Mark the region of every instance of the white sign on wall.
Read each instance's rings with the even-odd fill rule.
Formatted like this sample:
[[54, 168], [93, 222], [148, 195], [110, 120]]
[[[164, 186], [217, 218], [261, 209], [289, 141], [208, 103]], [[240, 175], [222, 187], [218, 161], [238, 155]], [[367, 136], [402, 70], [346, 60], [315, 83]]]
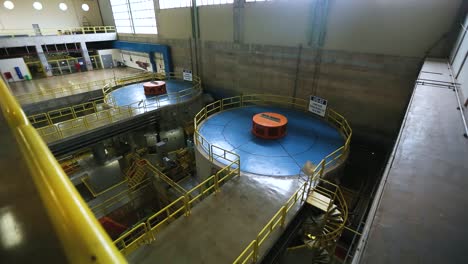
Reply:
[[309, 109], [309, 111], [313, 113], [321, 116], [324, 117], [326, 112], [327, 104], [328, 103], [327, 100], [316, 96], [310, 96]]
[[184, 69], [183, 72], [183, 79], [186, 81], [192, 81], [192, 71], [190, 70]]

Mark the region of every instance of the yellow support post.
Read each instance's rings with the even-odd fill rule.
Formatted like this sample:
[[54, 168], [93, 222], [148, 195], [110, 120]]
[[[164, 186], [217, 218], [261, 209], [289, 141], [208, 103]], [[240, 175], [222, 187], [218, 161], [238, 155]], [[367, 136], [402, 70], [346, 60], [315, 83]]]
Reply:
[[286, 219], [287, 211], [287, 206], [283, 206], [281, 209], [281, 227], [284, 227]]

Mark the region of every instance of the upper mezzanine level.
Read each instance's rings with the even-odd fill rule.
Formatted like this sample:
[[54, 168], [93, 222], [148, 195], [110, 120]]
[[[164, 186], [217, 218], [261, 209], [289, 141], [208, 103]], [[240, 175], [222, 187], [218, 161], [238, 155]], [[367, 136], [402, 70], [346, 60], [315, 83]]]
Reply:
[[110, 41], [117, 40], [117, 34], [114, 26], [89, 26], [87, 27], [54, 28], [22, 29], [16, 29], [0, 30], [0, 48], [5, 48], [29, 46], [40, 45], [60, 44], [69, 43], [87, 42]]

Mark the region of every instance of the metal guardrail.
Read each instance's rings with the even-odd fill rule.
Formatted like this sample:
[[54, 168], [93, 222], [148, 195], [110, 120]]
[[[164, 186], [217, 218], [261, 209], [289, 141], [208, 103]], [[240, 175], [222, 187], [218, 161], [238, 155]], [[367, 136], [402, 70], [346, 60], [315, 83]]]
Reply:
[[62, 28], [64, 27], [52, 28], [40, 28], [37, 32], [34, 28], [28, 29], [4, 29], [0, 30], [0, 36], [8, 36], [13, 38], [16, 37], [32, 36], [57, 35], [67, 35], [86, 34], [109, 33], [116, 33], [116, 30], [114, 26], [88, 26], [84, 27], [68, 27]]
[[28, 103], [32, 103], [50, 99], [58, 98], [71, 95], [83, 93], [106, 88], [106, 86], [110, 87], [118, 85], [123, 85], [131, 83], [136, 82], [141, 79], [150, 79], [153, 73], [143, 73], [115, 78], [110, 78], [83, 83], [80, 83], [71, 85], [58, 87], [41, 91], [30, 93], [15, 95], [18, 101], [23, 104]]
[[70, 263], [87, 263], [97, 261], [101, 263], [126, 263], [125, 259], [113, 244], [111, 240], [92, 213], [42, 139], [31, 124], [5, 83], [0, 79], [0, 104], [4, 116], [12, 132], [15, 136], [24, 159], [28, 166], [30, 174], [47, 211], [49, 218]]
[[54, 110], [44, 113], [32, 115], [28, 117], [31, 123], [37, 127], [37, 131], [47, 143], [59, 140], [74, 135], [127, 118], [160, 108], [172, 102], [179, 103], [200, 93], [202, 89], [199, 77], [193, 76], [193, 87], [174, 93], [170, 93], [156, 97], [152, 97], [151, 101], [144, 100], [132, 103], [122, 106], [117, 105], [111, 92], [119, 88], [112, 85], [121, 85], [148, 80], [182, 79], [182, 76], [170, 73], [164, 74], [150, 74], [132, 76], [118, 79], [107, 87], [103, 88], [104, 99]]
[[[216, 146], [217, 151], [227, 154], [217, 154], [221, 157], [226, 157], [226, 161], [230, 164], [220, 169], [216, 174], [212, 175], [190, 190], [186, 191], [181, 187], [175, 187], [171, 184], [174, 189], [181, 189], [185, 191], [181, 196], [148, 218], [145, 223], [141, 223], [123, 234], [114, 242], [121, 252], [126, 255], [132, 252], [141, 245], [150, 243], [156, 239], [158, 234], [163, 227], [182, 215], [187, 216], [191, 215], [191, 208], [197, 203], [214, 193], [220, 192], [220, 186], [230, 179], [240, 175], [240, 161], [239, 156]], [[163, 175], [166, 177], [161, 171], [159, 176]], [[215, 159], [212, 156], [210, 160]]]
[[[321, 245], [327, 245], [338, 238], [345, 227], [348, 211], [344, 197], [338, 186], [319, 177], [323, 172], [322, 169], [313, 173], [318, 177], [314, 178], [311, 177], [308, 181], [303, 183], [300, 187], [276, 213], [258, 234], [256, 238], [249, 244], [233, 262], [235, 264], [256, 263], [259, 258], [259, 254], [262, 246], [268, 238], [276, 229], [284, 227], [286, 218], [299, 199], [301, 204], [306, 200], [312, 185], [314, 190], [329, 198], [331, 202], [330, 202], [327, 213], [331, 211], [331, 206], [337, 203], [340, 210], [343, 214], [343, 223], [338, 226], [327, 223], [325, 227], [333, 231], [315, 236], [315, 240], [319, 241]], [[323, 187], [318, 183], [324, 183], [324, 185], [331, 187]]]
[[[309, 101], [304, 99], [298, 98], [266, 94], [247, 94], [249, 95], [234, 96], [236, 97], [225, 98], [209, 104], [196, 114], [194, 119], [195, 133], [195, 144], [200, 146], [209, 154], [211, 154], [211, 149], [208, 149], [209, 142], [198, 132], [199, 126], [205, 119], [214, 114], [222, 111], [234, 108], [256, 105], [262, 105], [273, 104], [287, 107], [298, 110], [307, 112]], [[349, 151], [349, 147], [352, 134], [352, 130], [347, 121], [344, 117], [332, 109], [328, 107], [325, 117], [327, 121], [336, 126], [345, 138], [345, 144], [330, 154], [325, 158], [327, 167], [331, 165]]]
[[[344, 117], [332, 109], [328, 108], [325, 116], [325, 120], [337, 127], [345, 139], [345, 144], [328, 155], [317, 165], [313, 173], [277, 212], [259, 233], [256, 239], [252, 241], [233, 263], [254, 263], [258, 260], [260, 248], [273, 231], [278, 228], [284, 226], [286, 217], [298, 200], [304, 201], [312, 188], [316, 188], [319, 181], [327, 182], [322, 179], [326, 169], [333, 167], [339, 159], [343, 158], [348, 153], [352, 134], [352, 130], [347, 121]], [[234, 108], [256, 105], [270, 105], [272, 104], [307, 112], [309, 101], [305, 99], [275, 95], [263, 94], [250, 94], [221, 99], [208, 105], [196, 114], [194, 120], [195, 132], [194, 137], [195, 145], [203, 149], [211, 157], [211, 161], [218, 155], [214, 154], [216, 146], [211, 145], [199, 132], [199, 127], [202, 122], [212, 115], [222, 111]], [[336, 192], [331, 194], [322, 189], [325, 195], [331, 195], [331, 201], [338, 201], [340, 206], [344, 207], [347, 215], [346, 204], [338, 186], [328, 182], [327, 183], [337, 187]], [[345, 223], [342, 225], [333, 229], [334, 231], [323, 237], [317, 237], [325, 242], [335, 238], [340, 235]]]

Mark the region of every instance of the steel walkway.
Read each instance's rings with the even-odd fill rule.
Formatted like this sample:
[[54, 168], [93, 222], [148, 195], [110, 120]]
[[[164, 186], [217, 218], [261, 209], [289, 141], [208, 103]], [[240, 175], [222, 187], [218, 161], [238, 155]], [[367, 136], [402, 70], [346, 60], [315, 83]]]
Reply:
[[465, 192], [468, 188], [468, 139], [463, 136], [464, 128], [457, 106], [457, 98], [452, 88], [453, 82], [448, 64], [444, 61], [427, 60], [422, 68], [397, 141], [372, 207], [353, 263], [466, 263], [466, 252], [468, 248], [468, 231], [466, 227], [468, 212], [465, 207], [468, 203], [468, 196]]

